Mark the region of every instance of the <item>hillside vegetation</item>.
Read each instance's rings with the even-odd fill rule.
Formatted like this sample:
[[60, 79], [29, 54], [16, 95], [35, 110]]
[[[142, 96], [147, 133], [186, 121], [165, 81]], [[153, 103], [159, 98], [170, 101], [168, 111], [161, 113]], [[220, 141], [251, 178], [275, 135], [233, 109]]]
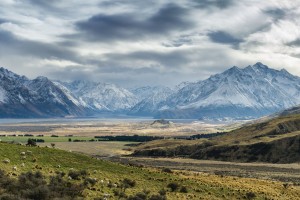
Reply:
[[[4, 143], [0, 143], [0, 156], [1, 162], [0, 167], [3, 171], [0, 177], [0, 184], [2, 184], [0, 192], [0, 196], [9, 199], [20, 199], [21, 197], [29, 199], [50, 199], [50, 195], [58, 195], [48, 191], [53, 187], [53, 180], [61, 182], [57, 186], [60, 191], [64, 191], [65, 185], [77, 188], [76, 192], [70, 194], [70, 191], [62, 192], [62, 199], [74, 198], [77, 199], [104, 199], [110, 196], [110, 199], [185, 199], [297, 199], [300, 189], [298, 185], [288, 185], [286, 186], [279, 182], [272, 182], [264, 180], [228, 177], [196, 173], [165, 170], [159, 170], [137, 166], [128, 166], [101, 160], [82, 155], [55, 149], [36, 147], [29, 147], [18, 145]], [[44, 190], [36, 190], [37, 183], [40, 183]], [[9, 195], [21, 195], [14, 198]], [[13, 189], [18, 191], [12, 194]], [[23, 180], [24, 184], [20, 184]]]
[[[166, 141], [155, 142], [160, 145], [154, 145], [155, 143], [149, 143], [139, 147], [135, 152], [134, 155], [153, 156], [181, 156], [199, 159], [210, 159], [230, 161], [252, 162], [259, 161], [264, 162], [283, 163], [300, 162], [300, 114], [293, 115], [281, 116], [273, 119], [269, 119], [265, 121], [245, 126], [239, 129], [230, 132], [224, 135], [208, 139], [195, 140], [192, 142], [188, 141], [175, 142]], [[165, 142], [169, 145], [164, 145]], [[170, 145], [172, 143], [177, 145]]]

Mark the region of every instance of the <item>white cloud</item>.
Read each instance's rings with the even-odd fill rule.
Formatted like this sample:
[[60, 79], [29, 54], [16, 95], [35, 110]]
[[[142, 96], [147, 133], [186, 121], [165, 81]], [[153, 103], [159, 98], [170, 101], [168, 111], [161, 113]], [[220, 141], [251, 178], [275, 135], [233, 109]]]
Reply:
[[[0, 65], [31, 77], [42, 75], [54, 78], [60, 74], [67, 73], [66, 69], [71, 70], [68, 79], [79, 78], [80, 72], [91, 79], [126, 84], [126, 76], [131, 81], [127, 81], [129, 85], [145, 84], [175, 84], [183, 80], [192, 81], [203, 79], [214, 73], [220, 72], [233, 65], [242, 67], [259, 61], [278, 69], [285, 67], [293, 73], [300, 75], [300, 71], [297, 66], [300, 60], [300, 46], [296, 41], [300, 39], [300, 2], [291, 0], [283, 1], [272, 0], [268, 1], [253, 0], [249, 1], [225, 1], [221, 4], [211, 3], [219, 1], [191, 1], [151, 0], [147, 1], [131, 0], [123, 0], [57, 1], [27, 0], [23, 1], [3, 0], [0, 4], [0, 31], [7, 31], [13, 35], [5, 35], [10, 40], [4, 41], [0, 40]], [[91, 42], [86, 38], [80, 38], [73, 36], [83, 31], [75, 27], [77, 22], [85, 22], [98, 14], [104, 16], [107, 24], [114, 23], [117, 27], [125, 21], [112, 21], [108, 20], [120, 20], [120, 18], [109, 18], [119, 14], [132, 21], [127, 21], [128, 27], [138, 31], [130, 33], [130, 38], [116, 38], [123, 35], [115, 34], [115, 38], [102, 38]], [[181, 22], [182, 28], [176, 27], [176, 21], [172, 21], [172, 25], [169, 30], [164, 29], [161, 34], [156, 30], [150, 30], [140, 22], [146, 22], [163, 8], [171, 4], [175, 4], [182, 9], [184, 16]], [[217, 33], [214, 38], [210, 37], [209, 33]], [[167, 20], [160, 24], [168, 25]], [[219, 38], [227, 36], [226, 40]], [[100, 23], [95, 20], [91, 23]], [[18, 43], [25, 45], [20, 47]], [[13, 43], [10, 48], [9, 42]], [[36, 48], [41, 48], [40, 52]]]

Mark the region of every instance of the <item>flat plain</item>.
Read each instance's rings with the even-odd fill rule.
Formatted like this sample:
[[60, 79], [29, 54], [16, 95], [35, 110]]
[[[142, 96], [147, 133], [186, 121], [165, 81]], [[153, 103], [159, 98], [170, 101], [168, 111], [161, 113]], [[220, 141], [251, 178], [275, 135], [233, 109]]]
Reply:
[[79, 136], [87, 136], [91, 137], [95, 136], [118, 135], [139, 135], [162, 136], [168, 137], [173, 136], [187, 136], [195, 134], [204, 133], [220, 132], [233, 130], [235, 128], [240, 126], [243, 122], [233, 123], [228, 122], [224, 123], [215, 123], [203, 122], [195, 120], [180, 120], [173, 123], [171, 120], [170, 124], [153, 124], [153, 119], [141, 120], [136, 119], [120, 120], [115, 119], [111, 120], [89, 120], [75, 121], [71, 120], [67, 121], [60, 121], [59, 119], [52, 121], [32, 122], [6, 123], [0, 124], [0, 135], [12, 135], [30, 134], [37, 135], [42, 134], [46, 136], [55, 135], [64, 136], [68, 135]]

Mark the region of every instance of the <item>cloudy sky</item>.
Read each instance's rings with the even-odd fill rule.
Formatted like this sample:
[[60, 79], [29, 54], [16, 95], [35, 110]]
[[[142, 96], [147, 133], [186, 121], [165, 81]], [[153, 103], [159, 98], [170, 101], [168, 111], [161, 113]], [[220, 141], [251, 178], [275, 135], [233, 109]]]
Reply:
[[234, 65], [244, 67], [259, 61], [277, 69], [285, 68], [292, 73], [300, 76], [300, 1], [290, 0], [281, 1], [275, 0], [264, 1], [258, 0], [175, 0], [89, 0], [85, 1], [71, 0], [0, 0], [0, 65], [17, 73], [25, 75], [31, 78], [41, 75], [54, 79], [66, 81], [80, 79], [115, 83], [119, 85], [129, 87], [141, 85], [175, 85], [182, 81], [193, 81], [205, 79], [213, 74], [221, 72]]

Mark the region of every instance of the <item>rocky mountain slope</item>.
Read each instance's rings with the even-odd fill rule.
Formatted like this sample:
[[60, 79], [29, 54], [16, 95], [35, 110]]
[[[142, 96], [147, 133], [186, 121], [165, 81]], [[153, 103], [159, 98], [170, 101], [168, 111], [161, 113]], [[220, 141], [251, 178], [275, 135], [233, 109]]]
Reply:
[[99, 83], [87, 81], [75, 81], [70, 83], [56, 82], [57, 86], [58, 85], [65, 88], [73, 94], [73, 95], [82, 106], [92, 109], [98, 112], [126, 112], [136, 104], [138, 103], [138, 98], [128, 90], [124, 88], [119, 87], [113, 84], [103, 83]]
[[229, 118], [240, 119], [254, 118], [270, 114], [277, 111], [294, 106], [300, 103], [300, 78], [292, 75], [285, 70], [277, 70], [269, 68], [261, 63], [256, 63], [255, 65], [247, 67], [243, 69], [237, 67], [233, 67], [220, 74], [213, 75], [206, 80], [188, 84], [177, 92], [169, 96], [163, 105], [165, 110], [158, 112], [156, 116], [166, 118], [181, 118], [220, 119]]
[[148, 87], [138, 88], [135, 92], [135, 93], [140, 100], [137, 104], [132, 107], [128, 114], [132, 115], [145, 116], [152, 116], [160, 110], [163, 109], [163, 103], [170, 95], [174, 93], [174, 90], [171, 89], [167, 87], [157, 86], [155, 87]]
[[147, 116], [159, 118], [186, 118], [215, 120], [240, 119], [249, 119], [256, 118], [276, 112], [300, 104], [300, 78], [291, 74], [284, 69], [280, 70], [272, 69], [261, 63], [256, 63], [255, 65], [244, 68], [233, 67], [219, 74], [214, 75], [205, 80], [193, 83], [191, 82], [184, 82], [173, 88], [169, 88], [165, 86], [149, 86], [136, 88], [131, 90], [112, 84], [87, 81], [76, 81], [70, 82], [52, 81], [44, 77], [39, 77], [33, 80], [18, 75], [3, 68], [0, 69], [0, 99], [1, 105], [0, 112], [0, 117], [40, 117], [83, 116], [101, 113], [116, 113], [127, 114], [137, 116]]
[[30, 80], [24, 76], [20, 76], [14, 73], [3, 68], [0, 68], [0, 117], [20, 117], [24, 118], [35, 117], [54, 117], [75, 116], [79, 116], [87, 114], [87, 110], [82, 107], [78, 105], [67, 96], [64, 91], [54, 85], [52, 81], [44, 77], [39, 77], [33, 80]]

